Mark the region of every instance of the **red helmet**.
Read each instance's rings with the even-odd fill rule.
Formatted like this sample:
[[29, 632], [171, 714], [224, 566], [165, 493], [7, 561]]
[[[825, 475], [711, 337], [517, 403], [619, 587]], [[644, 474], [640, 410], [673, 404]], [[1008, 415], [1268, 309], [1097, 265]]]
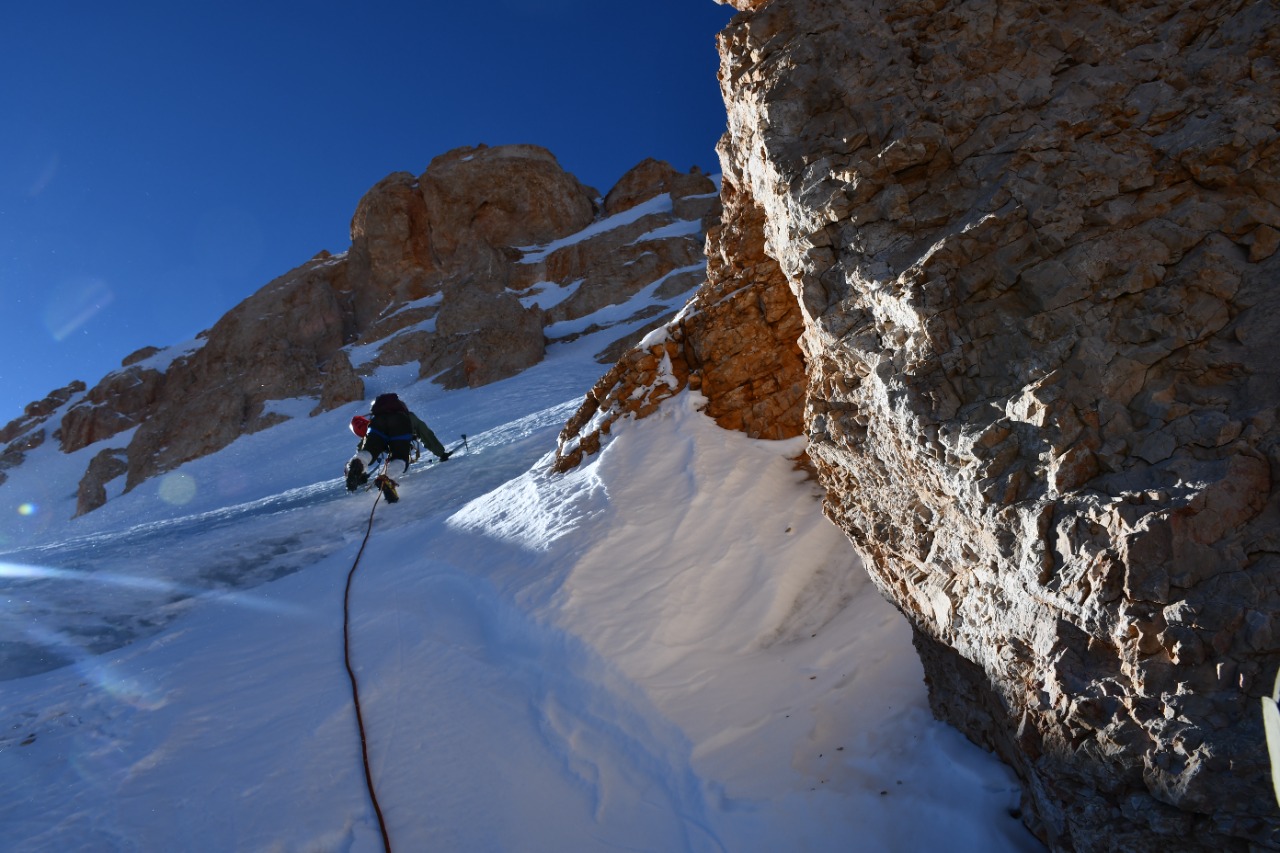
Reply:
[[364, 415], [356, 415], [351, 420], [349, 426], [351, 430], [357, 437], [362, 438], [366, 436], [369, 427], [370, 419]]

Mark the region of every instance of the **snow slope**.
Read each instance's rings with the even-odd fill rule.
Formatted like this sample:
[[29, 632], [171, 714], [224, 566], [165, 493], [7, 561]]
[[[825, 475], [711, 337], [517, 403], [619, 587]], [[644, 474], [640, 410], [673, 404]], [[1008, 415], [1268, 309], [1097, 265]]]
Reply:
[[373, 509], [373, 530], [354, 580], [351, 630], [376, 786], [395, 850], [910, 851], [932, 846], [978, 851], [1040, 849], [1012, 816], [1017, 786], [1004, 766], [931, 717], [906, 623], [872, 588], [846, 541], [821, 516], [817, 490], [790, 461], [802, 444], [755, 441], [720, 429], [698, 411], [698, 395], [681, 394], [644, 422], [623, 422], [604, 452], [567, 476], [546, 473], [555, 434], [601, 369], [588, 357], [600, 344], [589, 337], [550, 348], [547, 361], [515, 378], [478, 389], [449, 392], [390, 373], [369, 384], [369, 394], [397, 387], [449, 446], [464, 432], [470, 448], [445, 464], [419, 465], [403, 478], [400, 503], [375, 507], [372, 493], [346, 494], [338, 475], [353, 446], [345, 425], [353, 410], [290, 420], [152, 482], [69, 524], [74, 497], [50, 491], [29, 472], [64, 463], [50, 447], [6, 485], [6, 498], [37, 510], [6, 513], [0, 563], [0, 753], [0, 834], [6, 850], [372, 851], [382, 847], [365, 787], [342, 645], [342, 592]]

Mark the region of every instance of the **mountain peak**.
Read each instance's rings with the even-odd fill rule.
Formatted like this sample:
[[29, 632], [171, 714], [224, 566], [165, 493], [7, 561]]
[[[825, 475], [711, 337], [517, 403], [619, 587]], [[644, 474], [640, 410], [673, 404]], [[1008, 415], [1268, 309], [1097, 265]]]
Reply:
[[[584, 330], [615, 329], [627, 342], [671, 317], [706, 276], [702, 242], [716, 215], [715, 187], [704, 175], [682, 173], [651, 159], [627, 173], [613, 197], [629, 199], [610, 212], [599, 204], [599, 193], [563, 169], [550, 151], [535, 145], [461, 147], [435, 157], [423, 173], [395, 172], [380, 181], [361, 198], [352, 217], [350, 251], [338, 255], [324, 251], [270, 282], [219, 319], [197, 345], [167, 357], [155, 346], [134, 352], [86, 394], [83, 384], [60, 390], [4, 428], [3, 466], [22, 465], [26, 447], [55, 435], [64, 454], [86, 453], [77, 514], [92, 511], [106, 499], [102, 478], [125, 477], [125, 490], [288, 417], [268, 404], [274, 400], [313, 398], [313, 415], [361, 399], [367, 381], [386, 368], [416, 366], [414, 374], [452, 388], [482, 385], [513, 375], [541, 360], [548, 344], [573, 339]], [[57, 430], [44, 430], [43, 422], [59, 411]]]

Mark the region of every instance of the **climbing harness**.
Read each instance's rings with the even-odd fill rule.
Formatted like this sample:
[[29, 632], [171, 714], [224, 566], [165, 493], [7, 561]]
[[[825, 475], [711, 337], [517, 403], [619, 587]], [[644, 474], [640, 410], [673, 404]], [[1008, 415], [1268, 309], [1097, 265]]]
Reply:
[[[376, 794], [370, 767], [366, 730], [359, 695], [358, 683], [351, 659], [350, 640], [350, 598], [353, 578], [371, 534], [374, 515], [378, 502], [383, 493], [379, 489], [379, 494], [376, 498], [370, 512], [365, 536], [348, 575], [344, 597], [343, 622], [344, 656], [346, 669], [350, 679], [354, 705], [360, 738], [364, 773], [369, 796], [377, 818], [385, 852], [391, 853], [391, 845], [383, 813]], [[383, 477], [390, 462], [388, 458], [379, 477]]]

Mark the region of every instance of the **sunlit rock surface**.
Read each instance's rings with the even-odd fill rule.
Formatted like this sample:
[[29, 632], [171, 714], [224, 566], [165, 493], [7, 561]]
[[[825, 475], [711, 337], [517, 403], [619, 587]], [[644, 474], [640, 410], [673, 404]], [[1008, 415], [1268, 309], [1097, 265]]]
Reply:
[[588, 393], [583, 405], [561, 432], [555, 467], [567, 471], [598, 450], [614, 423], [623, 416], [644, 417], [656, 411], [661, 401], [688, 387], [699, 391], [707, 398], [706, 413], [726, 428], [742, 431], [754, 437], [779, 439], [801, 434], [805, 382], [804, 365], [797, 342], [802, 327], [799, 309], [776, 262], [763, 251], [763, 213], [748, 193], [740, 189], [741, 176], [727, 171], [723, 177], [723, 223], [711, 229], [707, 240], [708, 280], [680, 316], [627, 352]]
[[1258, 706], [1280, 663], [1280, 504], [1276, 491], [1280, 348], [1280, 140], [1280, 8], [1269, 2], [1007, 4], [988, 0], [887, 3], [746, 0], [723, 36], [721, 81], [728, 109], [724, 172], [764, 213], [764, 236], [802, 310], [810, 453], [828, 490], [827, 511], [862, 552], [880, 588], [912, 619], [936, 713], [1011, 762], [1026, 782], [1025, 820], [1053, 848], [1086, 850], [1275, 850], [1280, 841]]

